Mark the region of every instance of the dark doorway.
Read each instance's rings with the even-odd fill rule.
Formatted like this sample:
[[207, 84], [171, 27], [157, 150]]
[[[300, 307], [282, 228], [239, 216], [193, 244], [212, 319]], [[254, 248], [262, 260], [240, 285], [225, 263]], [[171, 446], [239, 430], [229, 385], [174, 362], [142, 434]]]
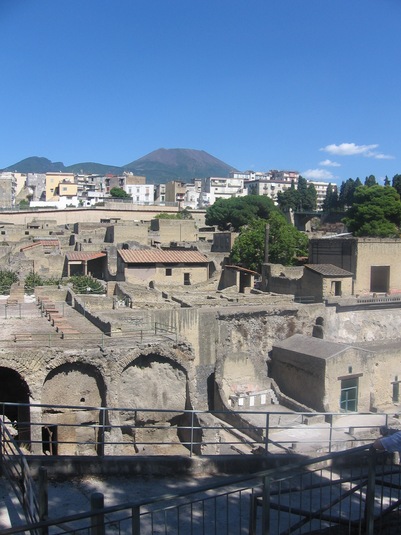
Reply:
[[341, 296], [341, 281], [333, 281], [332, 284], [332, 289], [335, 296]]
[[210, 411], [214, 410], [215, 386], [215, 373], [213, 372], [207, 379], [207, 394], [208, 408]]
[[371, 284], [370, 291], [373, 292], [387, 293], [389, 291], [390, 271], [390, 266], [371, 266]]
[[51, 455], [57, 455], [57, 425], [50, 425], [42, 427], [42, 450], [44, 454]]
[[25, 406], [17, 405], [2, 405], [1, 415], [5, 415], [10, 421], [15, 423], [14, 425], [18, 432], [16, 439], [21, 442], [30, 443], [30, 421], [29, 398], [29, 389], [26, 383], [16, 371], [4, 367], [0, 367], [0, 382], [1, 386], [0, 393], [0, 403], [26, 404]]

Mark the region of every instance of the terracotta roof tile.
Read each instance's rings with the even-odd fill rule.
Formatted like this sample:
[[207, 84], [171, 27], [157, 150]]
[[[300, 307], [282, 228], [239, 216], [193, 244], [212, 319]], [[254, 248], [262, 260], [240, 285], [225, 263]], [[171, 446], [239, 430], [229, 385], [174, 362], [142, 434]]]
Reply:
[[32, 243], [31, 243], [20, 248], [20, 251], [22, 251], [34, 248], [39, 246], [48, 247], [60, 247], [60, 243], [58, 239], [50, 239], [48, 240], [37, 240]]
[[106, 256], [106, 253], [98, 252], [71, 252], [66, 255], [68, 261], [85, 261], [92, 260]]
[[132, 264], [167, 263], [173, 264], [184, 263], [191, 263], [204, 264], [208, 262], [208, 259], [204, 255], [197, 251], [171, 250], [165, 250], [154, 249], [150, 250], [119, 250], [118, 252], [124, 262]]

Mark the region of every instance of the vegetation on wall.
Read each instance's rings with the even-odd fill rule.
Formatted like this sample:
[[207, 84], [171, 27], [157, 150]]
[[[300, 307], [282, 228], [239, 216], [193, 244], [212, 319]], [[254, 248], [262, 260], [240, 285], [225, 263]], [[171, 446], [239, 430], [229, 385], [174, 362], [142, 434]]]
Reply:
[[189, 210], [186, 208], [179, 212], [172, 214], [163, 212], [156, 215], [154, 219], [161, 219], [180, 220], [189, 220], [193, 219], [192, 215]]
[[94, 294], [100, 294], [105, 293], [105, 289], [100, 281], [88, 275], [77, 275], [72, 277], [67, 281], [72, 284], [74, 292], [81, 294], [87, 294], [85, 293]]
[[26, 293], [33, 293], [36, 286], [60, 285], [60, 279], [55, 277], [45, 278], [36, 273], [32, 271], [25, 278], [24, 285]]
[[19, 278], [17, 273], [11, 270], [0, 270], [0, 293], [3, 295], [9, 294], [11, 285], [14, 283], [18, 282]]

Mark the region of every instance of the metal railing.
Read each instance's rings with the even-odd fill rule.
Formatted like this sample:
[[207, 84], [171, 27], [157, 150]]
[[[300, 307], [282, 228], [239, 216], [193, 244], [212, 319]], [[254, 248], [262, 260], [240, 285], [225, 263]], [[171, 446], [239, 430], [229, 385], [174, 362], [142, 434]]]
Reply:
[[36, 484], [31, 476], [29, 467], [25, 457], [16, 441], [15, 441], [4, 423], [4, 416], [0, 420], [0, 469], [1, 473], [9, 482], [24, 512], [27, 521], [31, 523], [38, 522], [44, 518], [41, 514], [41, 508], [39, 502], [39, 495], [41, 494], [38, 490]]
[[84, 451], [93, 455], [118, 455], [130, 448], [133, 454], [142, 450], [145, 455], [174, 454], [178, 445], [182, 455], [223, 454], [248, 454], [256, 452], [285, 453], [304, 451], [319, 453], [351, 447], [371, 441], [378, 436], [380, 427], [388, 425], [388, 414], [355, 413], [349, 422], [350, 413], [304, 413], [214, 410], [210, 411], [167, 409], [94, 407], [61, 405], [27, 404], [0, 402], [0, 410], [3, 417], [18, 412], [28, 414], [32, 407], [41, 416], [34, 421], [19, 421], [14, 423], [15, 428], [23, 430], [20, 438], [29, 450], [56, 455], [68, 454], [77, 455]]
[[2, 535], [12, 535], [26, 531], [57, 534], [62, 533], [100, 535], [111, 534], [154, 535], [161, 533], [168, 535], [190, 534], [231, 535], [264, 535], [318, 533], [364, 534], [368, 535], [389, 533], [389, 524], [399, 533], [401, 525], [400, 497], [401, 485], [401, 473], [399, 465], [385, 463], [385, 456], [364, 446], [343, 452], [338, 452], [317, 458], [240, 477], [226, 477], [221, 481], [197, 487], [189, 491], [153, 498], [146, 498], [105, 508], [102, 494], [94, 493], [91, 497], [91, 511], [24, 526], [4, 530]]

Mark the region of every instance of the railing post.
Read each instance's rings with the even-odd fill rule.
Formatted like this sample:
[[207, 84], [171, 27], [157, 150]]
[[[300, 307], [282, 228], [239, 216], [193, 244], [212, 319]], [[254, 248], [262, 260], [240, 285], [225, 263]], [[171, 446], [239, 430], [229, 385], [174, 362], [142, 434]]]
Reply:
[[4, 421], [4, 414], [2, 414], [2, 419], [0, 427], [0, 475], [3, 475], [3, 445], [4, 435], [3, 431]]
[[91, 519], [91, 529], [90, 531], [91, 535], [105, 535], [104, 517], [104, 513], [102, 511], [104, 508], [104, 496], [101, 492], [96, 492], [91, 495], [91, 501], [90, 499], [92, 516]]
[[[39, 494], [38, 498], [39, 506], [39, 519], [41, 522], [48, 520], [48, 489], [47, 470], [41, 466], [39, 469]], [[41, 528], [41, 535], [48, 535], [48, 527], [46, 526]]]
[[194, 412], [192, 412], [191, 415], [191, 430], [190, 447], [190, 457], [192, 457], [193, 452], [193, 448], [194, 430]]
[[100, 416], [100, 432], [98, 437], [98, 441], [100, 438], [99, 448], [98, 452], [99, 456], [104, 456], [105, 448], [105, 426], [106, 418], [105, 409], [101, 407]]
[[333, 416], [331, 413], [329, 416], [330, 425], [329, 432], [329, 453], [333, 452], [332, 451], [332, 443], [333, 425]]
[[269, 432], [269, 428], [270, 414], [268, 411], [266, 414], [266, 419], [265, 438], [265, 451], [267, 454], [268, 450]]
[[365, 524], [365, 535], [373, 535], [374, 531], [374, 513], [375, 491], [375, 480], [376, 476], [375, 472], [377, 460], [377, 454], [376, 450], [372, 447], [369, 452], [368, 461], [368, 474], [366, 492], [366, 496], [364, 516]]
[[262, 535], [269, 535], [270, 531], [270, 478], [266, 476], [267, 477], [263, 477], [262, 500]]
[[140, 507], [133, 507], [132, 510], [132, 535], [140, 535]]

